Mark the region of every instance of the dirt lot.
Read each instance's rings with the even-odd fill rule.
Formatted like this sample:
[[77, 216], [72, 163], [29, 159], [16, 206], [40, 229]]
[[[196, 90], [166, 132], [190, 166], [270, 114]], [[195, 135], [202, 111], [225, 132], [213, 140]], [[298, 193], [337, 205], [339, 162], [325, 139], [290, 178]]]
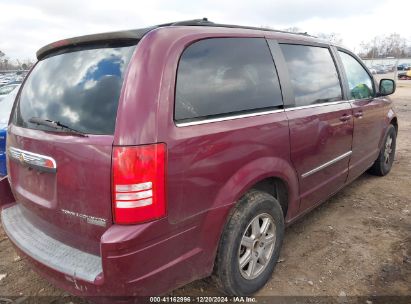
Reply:
[[[411, 81], [400, 81], [394, 99], [398, 113], [400, 127], [396, 158], [392, 172], [388, 176], [381, 178], [365, 174], [296, 224], [288, 228], [280, 260], [271, 280], [256, 296], [335, 296], [341, 299], [351, 296], [363, 296], [361, 303], [375, 303], [380, 301], [373, 296], [409, 296], [400, 300], [411, 302]], [[59, 296], [64, 296], [62, 303], [79, 302], [83, 301], [69, 296], [61, 290], [54, 287], [31, 270], [27, 264], [17, 256], [4, 232], [0, 228], [0, 303], [7, 302], [7, 298], [18, 299], [18, 303], [32, 302], [33, 298], [25, 298], [32, 295], [49, 296], [41, 300], [45, 302], [55, 302]], [[174, 291], [172, 295], [216, 295], [220, 293], [206, 280], [196, 282]]]

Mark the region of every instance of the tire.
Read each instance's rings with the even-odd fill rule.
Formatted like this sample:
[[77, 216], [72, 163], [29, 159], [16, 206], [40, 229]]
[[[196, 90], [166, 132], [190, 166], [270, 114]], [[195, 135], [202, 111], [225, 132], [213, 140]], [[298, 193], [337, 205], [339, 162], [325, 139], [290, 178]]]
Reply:
[[388, 128], [379, 154], [377, 159], [369, 170], [369, 173], [379, 176], [384, 176], [388, 174], [391, 170], [394, 159], [396, 147], [396, 136], [397, 136], [395, 127], [391, 123]]
[[[214, 272], [218, 287], [227, 295], [242, 296], [251, 295], [263, 287], [270, 278], [278, 260], [284, 236], [284, 219], [282, 209], [278, 201], [272, 196], [264, 192], [255, 190], [251, 190], [241, 198], [232, 213], [225, 226], [220, 242], [217, 254]], [[242, 268], [240, 265], [240, 261], [244, 263]], [[248, 257], [250, 258], [247, 264]]]

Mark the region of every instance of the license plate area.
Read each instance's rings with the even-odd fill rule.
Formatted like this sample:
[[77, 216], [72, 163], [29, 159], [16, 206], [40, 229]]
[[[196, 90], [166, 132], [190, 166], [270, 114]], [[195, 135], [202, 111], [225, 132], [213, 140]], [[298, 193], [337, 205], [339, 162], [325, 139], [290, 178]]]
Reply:
[[56, 174], [41, 171], [27, 165], [26, 165], [12, 161], [10, 164], [10, 168], [13, 178], [13, 182], [18, 200], [34, 203], [43, 207], [50, 209], [55, 209], [57, 205]]

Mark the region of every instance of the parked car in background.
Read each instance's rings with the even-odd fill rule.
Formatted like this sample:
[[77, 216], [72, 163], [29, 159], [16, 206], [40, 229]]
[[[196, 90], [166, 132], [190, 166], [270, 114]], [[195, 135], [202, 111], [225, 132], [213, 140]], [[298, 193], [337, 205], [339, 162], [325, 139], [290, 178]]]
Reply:
[[11, 78], [9, 77], [1, 77], [0, 80], [0, 87], [1, 87], [7, 84], [11, 81]]
[[387, 64], [383, 65], [383, 66], [387, 72], [391, 72], [395, 71], [395, 65], [391, 64]]
[[398, 126], [396, 114], [388, 97], [396, 88], [393, 80], [383, 79], [377, 84], [361, 60], [347, 49], [327, 43], [304, 34], [291, 34], [257, 28], [216, 24], [203, 19], [161, 25], [143, 29], [67, 39], [46, 46], [37, 52], [38, 61], [20, 90], [8, 127], [7, 148], [8, 181], [15, 200], [3, 208], [1, 214], [3, 228], [18, 250], [40, 273], [59, 286], [77, 295], [119, 296], [154, 295], [162, 294], [192, 281], [214, 274], [218, 286], [228, 295], [249, 295], [261, 288], [271, 277], [280, 254], [285, 228], [351, 182], [367, 170], [381, 176], [388, 174], [393, 163]]
[[411, 70], [411, 64], [407, 63], [402, 63], [404, 64], [400, 64], [397, 66], [397, 70], [402, 71], [404, 71]]
[[22, 80], [18, 79], [16, 79], [11, 81], [6, 85], [20, 85], [22, 82]]
[[373, 67], [369, 68], [369, 70], [371, 73], [371, 74], [375, 75], [373, 74], [377, 74], [377, 70]]
[[0, 87], [10, 84], [21, 84], [27, 74], [27, 71], [18, 71], [16, 72], [8, 72], [1, 74], [0, 75]]
[[[6, 140], [7, 126], [10, 115], [11, 110], [16, 96], [18, 92], [20, 85], [11, 85], [9, 86], [1, 87], [0, 90], [0, 177], [7, 175], [6, 164]], [[7, 94], [1, 94], [7, 91]]]
[[376, 72], [376, 74], [383, 74], [388, 73], [387, 69], [382, 65], [374, 65], [373, 67], [372, 65], [372, 70], [373, 68]]
[[408, 70], [400, 72], [398, 74], [398, 79], [401, 80], [410, 80], [411, 78], [411, 70]]
[[10, 84], [0, 87], [0, 101], [6, 97], [19, 87], [19, 84]]

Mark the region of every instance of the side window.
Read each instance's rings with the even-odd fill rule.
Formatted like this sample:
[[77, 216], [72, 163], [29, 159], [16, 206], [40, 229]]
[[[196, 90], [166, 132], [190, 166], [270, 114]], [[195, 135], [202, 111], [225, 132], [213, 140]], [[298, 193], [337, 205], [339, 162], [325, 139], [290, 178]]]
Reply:
[[328, 102], [337, 101], [342, 99], [342, 92], [337, 71], [332, 57], [328, 48], [300, 45], [280, 44], [289, 72], [294, 92], [296, 106], [303, 106]]
[[360, 99], [369, 98], [374, 96], [373, 82], [372, 79], [360, 63], [354, 58], [350, 55], [339, 50], [339, 54], [343, 64], [346, 74], [348, 82], [350, 93], [349, 99]]
[[188, 47], [183, 53], [180, 59], [177, 75], [175, 110], [175, 120], [186, 120], [233, 113], [278, 107], [283, 105], [281, 92], [276, 71], [272, 57], [265, 39], [261, 38], [213, 38], [199, 41]]

